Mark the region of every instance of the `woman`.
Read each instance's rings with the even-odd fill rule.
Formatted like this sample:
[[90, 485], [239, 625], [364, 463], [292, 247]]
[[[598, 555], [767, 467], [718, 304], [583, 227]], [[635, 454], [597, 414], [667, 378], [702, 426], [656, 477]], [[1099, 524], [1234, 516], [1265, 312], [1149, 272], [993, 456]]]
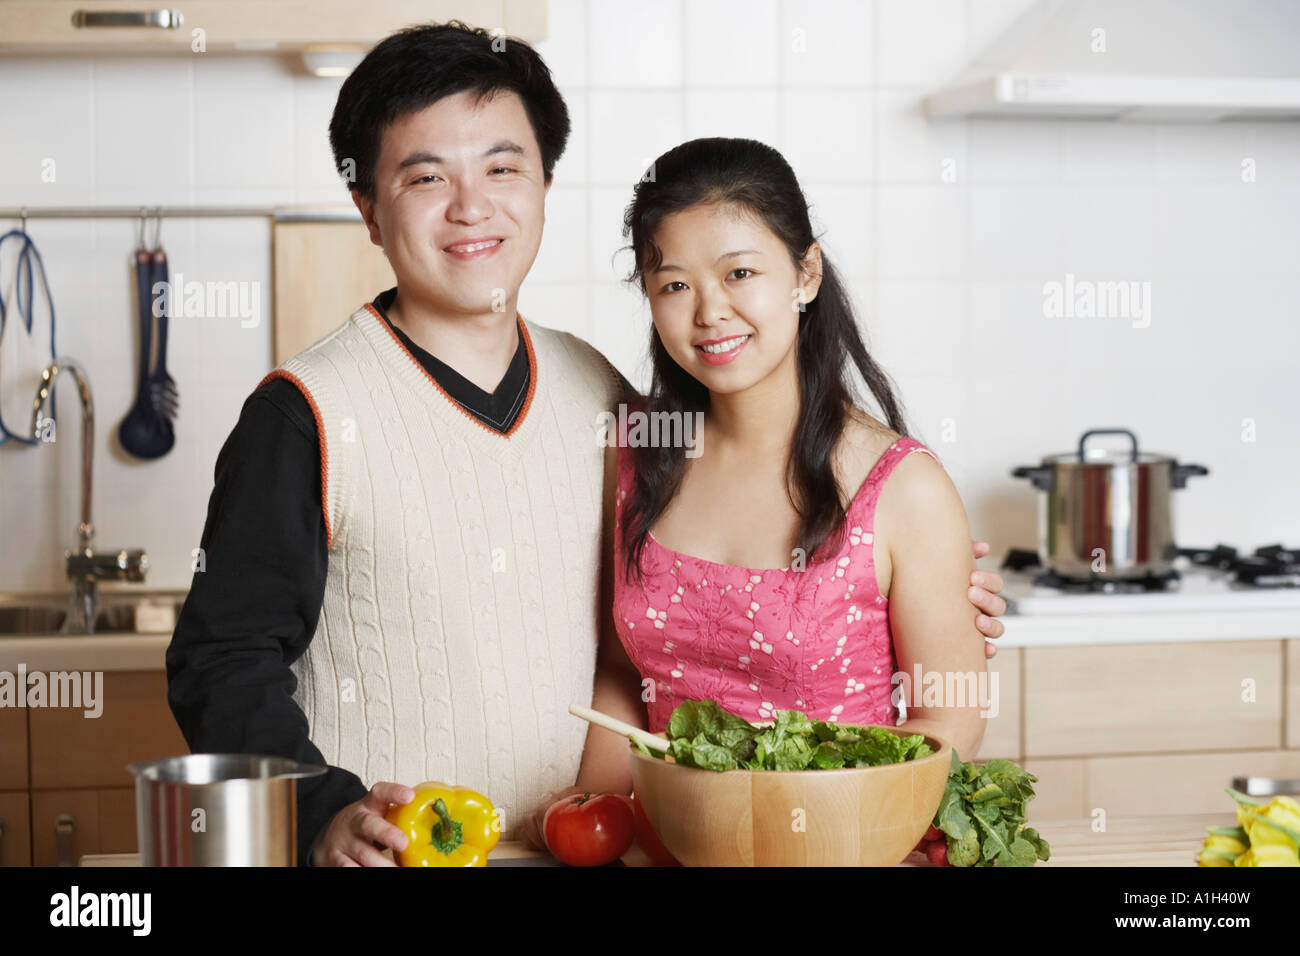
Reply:
[[[645, 411], [704, 417], [696, 448], [642, 447], [617, 449], [616, 482], [606, 481], [615, 520], [612, 603], [618, 643], [607, 641], [596, 669], [596, 706], [658, 733], [682, 699], [711, 699], [753, 722], [769, 720], [777, 709], [798, 709], [825, 721], [895, 725], [899, 716], [892, 675], [936, 674], [982, 688], [985, 654], [966, 591], [973, 567], [967, 519], [956, 491], [935, 455], [911, 437], [887, 379], [862, 342], [846, 291], [812, 235], [806, 202], [791, 168], [775, 149], [751, 140], [711, 138], [684, 143], [655, 160], [654, 173], [637, 186], [624, 223], [635, 257], [630, 281], [637, 281], [651, 304], [653, 380]], [[979, 748], [988, 701], [912, 697], [903, 681], [909, 732], [935, 732], [968, 758]], [[579, 785], [628, 793], [626, 742], [589, 734]], [[850, 362], [866, 383], [885, 421], [857, 407], [850, 386]]]

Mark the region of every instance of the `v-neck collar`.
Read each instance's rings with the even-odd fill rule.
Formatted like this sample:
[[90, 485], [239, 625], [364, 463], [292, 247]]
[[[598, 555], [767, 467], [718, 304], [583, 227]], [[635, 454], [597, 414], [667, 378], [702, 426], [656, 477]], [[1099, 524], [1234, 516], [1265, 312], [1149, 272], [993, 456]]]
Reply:
[[440, 400], [456, 413], [448, 419], [457, 423], [465, 436], [484, 433], [497, 440], [493, 445], [514, 446], [525, 442], [536, 430], [538, 415], [532, 410], [541, 385], [538, 364], [531, 336], [521, 314], [516, 312], [516, 324], [526, 350], [529, 372], [529, 383], [522, 407], [509, 429], [503, 432], [494, 429], [471, 413], [452, 397], [408, 349], [396, 332], [370, 302], [357, 315], [359, 321], [376, 325], [379, 335], [377, 344], [388, 342], [400, 353], [398, 367], [411, 383], [423, 382], [422, 387], [432, 386]]

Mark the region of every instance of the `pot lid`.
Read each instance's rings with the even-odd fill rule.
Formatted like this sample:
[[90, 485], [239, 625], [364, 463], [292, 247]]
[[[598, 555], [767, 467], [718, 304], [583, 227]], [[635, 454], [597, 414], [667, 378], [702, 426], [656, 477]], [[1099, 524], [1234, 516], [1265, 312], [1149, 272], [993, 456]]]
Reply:
[[[1079, 440], [1077, 451], [1047, 456], [1043, 460], [1043, 464], [1062, 464], [1095, 465], [1109, 467], [1133, 464], [1151, 464], [1172, 463], [1174, 459], [1164, 455], [1140, 452], [1137, 435], [1127, 428], [1099, 428], [1085, 431]], [[1105, 444], [1096, 440], [1101, 436], [1111, 436]]]

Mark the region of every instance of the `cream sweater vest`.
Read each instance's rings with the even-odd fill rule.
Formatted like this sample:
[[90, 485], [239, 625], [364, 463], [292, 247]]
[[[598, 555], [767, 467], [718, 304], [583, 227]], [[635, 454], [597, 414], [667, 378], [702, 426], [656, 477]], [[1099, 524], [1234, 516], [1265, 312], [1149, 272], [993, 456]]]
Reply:
[[306, 653], [291, 666], [299, 682], [293, 696], [307, 717], [310, 736], [328, 763], [355, 772], [368, 787], [382, 780], [414, 785], [430, 780], [470, 787], [486, 795], [503, 814], [503, 839], [515, 838], [520, 820], [550, 793], [575, 783], [588, 725], [567, 712], [568, 704], [591, 702], [596, 649], [603, 453], [595, 432], [596, 417], [622, 399], [617, 373], [593, 347], [569, 334], [524, 322], [531, 374], [530, 394], [508, 436], [493, 431], [472, 417], [440, 389], [369, 305], [342, 326], [271, 373], [292, 380], [312, 405], [321, 439], [322, 494], [329, 546], [327, 580], [319, 625]]

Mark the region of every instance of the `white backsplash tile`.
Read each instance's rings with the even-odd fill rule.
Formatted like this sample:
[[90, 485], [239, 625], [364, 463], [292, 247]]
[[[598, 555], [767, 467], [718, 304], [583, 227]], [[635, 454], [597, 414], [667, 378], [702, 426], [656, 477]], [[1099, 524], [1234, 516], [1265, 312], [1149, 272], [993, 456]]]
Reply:
[[683, 138], [729, 137], [754, 139], [776, 147], [781, 137], [780, 111], [783, 104], [781, 94], [774, 88], [759, 90], [689, 90], [684, 97], [685, 122]]
[[879, 181], [885, 183], [954, 184], [965, 180], [967, 161], [967, 124], [960, 122], [928, 120], [924, 114], [921, 94], [911, 90], [880, 90], [875, 95], [874, 132], [876, 143], [876, 173]]
[[588, 278], [588, 190], [580, 186], [564, 185], [554, 182], [545, 200], [545, 222], [542, 242], [528, 276], [550, 283], [584, 281]]
[[[588, 82], [595, 87], [676, 87], [683, 83], [683, 32], [685, 28], [683, 0], [597, 0], [588, 4]], [[550, 27], [556, 30], [557, 24], [553, 19]]]
[[681, 92], [593, 89], [589, 96], [590, 126], [589, 135], [590, 148], [589, 183], [603, 186], [618, 185], [629, 189], [643, 175], [657, 157], [683, 140], [684, 121]]
[[873, 178], [875, 147], [873, 124], [873, 95], [868, 89], [832, 88], [815, 90], [785, 90], [781, 92], [784, 129], [781, 141], [775, 144], [790, 162], [801, 184], [820, 182], [845, 184], [858, 183]]
[[742, 13], [732, 0], [690, 0], [684, 6], [684, 83], [691, 87], [748, 87], [773, 85], [778, 79], [777, 18], [778, 0], [747, 0]]
[[874, 274], [874, 216], [875, 191], [866, 186], [828, 185], [813, 184], [804, 186], [805, 196], [808, 202], [814, 236], [819, 238], [825, 254], [842, 275], [870, 276]]
[[960, 190], [946, 186], [913, 186], [886, 184], [878, 188], [876, 205], [877, 225], [877, 264], [881, 278], [939, 278], [960, 277], [965, 274], [969, 215], [966, 198]]
[[865, 86], [873, 83], [875, 58], [873, 28], [873, 0], [782, 0], [780, 5], [777, 38], [781, 77], [784, 84], [797, 87], [850, 86]]
[[875, 82], [881, 87], [917, 87], [943, 84], [953, 79], [966, 64], [967, 53], [966, 34], [967, 9], [964, 0], [875, 0], [875, 21], [874, 25], [876, 69]]
[[[555, 82], [565, 94], [565, 98], [569, 101], [568, 89], [586, 87], [590, 82], [588, 12], [588, 0], [547, 0], [547, 38], [534, 47], [547, 65]], [[594, 4], [600, 6], [600, 0]]]
[[[287, 196], [299, 172], [295, 167], [293, 74], [285, 61], [277, 57], [204, 55], [194, 62], [192, 114], [172, 119], [178, 125], [187, 125], [189, 130], [168, 128], [170, 135], [192, 135], [194, 143], [194, 180], [211, 199], [200, 201], [259, 202], [255, 197], [277, 190]], [[219, 199], [219, 190], [229, 190], [229, 198]], [[246, 199], [233, 198], [241, 193]]]

